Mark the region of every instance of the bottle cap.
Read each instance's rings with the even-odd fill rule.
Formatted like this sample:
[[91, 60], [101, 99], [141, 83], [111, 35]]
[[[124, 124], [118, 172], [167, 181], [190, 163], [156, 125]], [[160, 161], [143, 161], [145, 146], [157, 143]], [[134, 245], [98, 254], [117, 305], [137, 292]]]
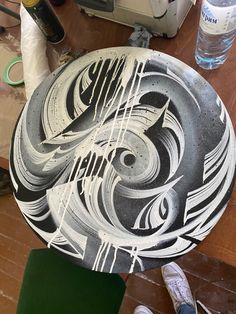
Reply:
[[23, 5], [27, 7], [31, 7], [36, 5], [41, 1], [39, 0], [22, 0]]

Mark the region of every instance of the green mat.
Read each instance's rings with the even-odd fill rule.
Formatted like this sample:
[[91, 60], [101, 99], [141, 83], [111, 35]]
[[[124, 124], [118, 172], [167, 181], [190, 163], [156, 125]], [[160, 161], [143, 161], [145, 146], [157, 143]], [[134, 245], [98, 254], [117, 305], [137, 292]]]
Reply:
[[71, 263], [62, 257], [55, 253], [50, 249], [39, 249], [31, 251], [25, 271], [17, 310], [17, 314], [92, 314], [118, 314], [125, 290], [125, 283], [118, 274], [109, 274], [96, 272], [85, 269]]

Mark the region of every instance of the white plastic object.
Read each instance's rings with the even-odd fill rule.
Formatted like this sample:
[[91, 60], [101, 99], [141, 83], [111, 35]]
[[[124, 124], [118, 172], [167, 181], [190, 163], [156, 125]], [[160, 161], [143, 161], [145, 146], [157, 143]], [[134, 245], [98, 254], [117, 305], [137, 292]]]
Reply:
[[164, 15], [168, 8], [169, 2], [168, 0], [151, 0], [150, 3], [152, 7], [153, 13], [156, 18], [160, 17]]
[[28, 100], [36, 88], [51, 72], [49, 66], [48, 59], [46, 53], [46, 39], [45, 37], [32, 18], [21, 4], [20, 12], [21, 22], [21, 48], [23, 64], [23, 69], [25, 86], [26, 96]]

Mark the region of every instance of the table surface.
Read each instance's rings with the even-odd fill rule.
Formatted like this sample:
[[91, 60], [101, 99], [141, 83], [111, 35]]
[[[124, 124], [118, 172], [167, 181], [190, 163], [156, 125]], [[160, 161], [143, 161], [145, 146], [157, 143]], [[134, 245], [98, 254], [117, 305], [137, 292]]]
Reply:
[[[230, 115], [234, 128], [236, 121], [236, 114], [233, 106], [236, 101], [235, 85], [236, 71], [235, 63], [236, 45], [232, 46], [227, 62], [220, 68], [213, 71], [207, 71], [202, 69], [195, 64], [194, 54], [196, 39], [200, 10], [200, 5], [201, 1], [198, 1], [197, 5], [191, 9], [186, 19], [177, 36], [173, 39], [153, 38], [150, 43], [150, 48], [169, 54], [179, 59], [187, 64], [197, 71], [212, 85], [223, 101]], [[65, 29], [67, 35], [63, 43], [55, 46], [60, 52], [63, 47], [69, 47], [74, 50], [84, 49], [90, 51], [107, 47], [122, 46], [126, 45], [128, 38], [132, 32], [131, 28], [108, 21], [97, 18], [89, 18], [87, 15], [79, 13], [78, 6], [71, 0], [69, 0], [62, 6], [55, 9]], [[231, 199], [234, 199], [230, 203], [227, 210], [228, 214], [232, 213], [234, 202], [235, 204], [236, 191], [234, 190]], [[209, 251], [211, 244], [209, 246], [202, 244], [202, 251]], [[4, 160], [0, 160], [0, 166], [4, 164]], [[219, 231], [216, 240], [220, 237], [221, 230]], [[227, 226], [221, 223], [221, 229]], [[236, 251], [236, 249], [231, 246], [232, 251]], [[223, 222], [226, 224], [226, 218]], [[231, 221], [227, 220], [228, 224]]]

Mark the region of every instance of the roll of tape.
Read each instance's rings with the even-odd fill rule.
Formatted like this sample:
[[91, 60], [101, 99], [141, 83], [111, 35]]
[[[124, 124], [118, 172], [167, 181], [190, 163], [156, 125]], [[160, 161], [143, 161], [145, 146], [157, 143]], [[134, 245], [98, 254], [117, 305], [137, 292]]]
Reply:
[[19, 56], [12, 59], [5, 67], [3, 71], [3, 82], [4, 82], [10, 85], [16, 86], [24, 83], [24, 81], [23, 79], [16, 81], [12, 81], [9, 76], [10, 71], [14, 65], [18, 63], [22, 63], [22, 57]]

